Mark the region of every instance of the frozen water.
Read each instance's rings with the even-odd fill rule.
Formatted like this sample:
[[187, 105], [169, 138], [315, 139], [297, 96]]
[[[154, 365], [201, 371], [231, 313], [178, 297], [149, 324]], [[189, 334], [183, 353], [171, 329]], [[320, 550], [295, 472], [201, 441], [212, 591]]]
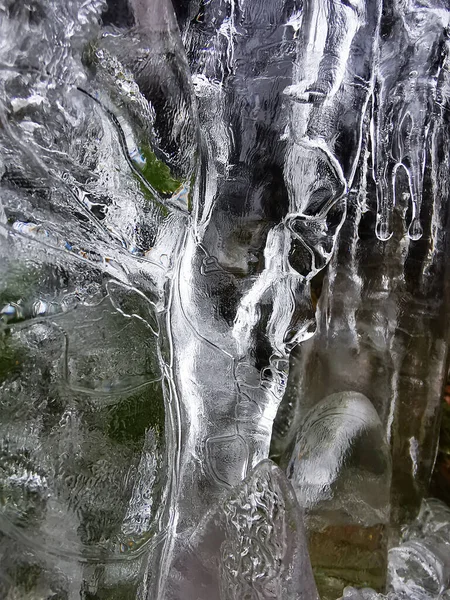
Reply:
[[[419, 507], [434, 458], [438, 421], [437, 400], [446, 365], [445, 282], [448, 175], [448, 7], [444, 0], [384, 3], [379, 0], [209, 0], [67, 0], [0, 0], [0, 598], [172, 600], [203, 595], [222, 599], [315, 598], [300, 511], [286, 477], [268, 459], [274, 420], [290, 378], [302, 381], [294, 415], [288, 415], [284, 438], [273, 441], [311, 523], [326, 525], [309, 538], [312, 559], [325, 541], [328, 562], [351, 556], [354, 547], [375, 566], [367, 582], [383, 588], [389, 514], [397, 527]], [[410, 539], [391, 555], [400, 582], [405, 568], [415, 570], [413, 549], [431, 544], [435, 556], [430, 591], [447, 586], [446, 543], [437, 529], [426, 538]], [[290, 373], [291, 351], [301, 346], [300, 367]], [[359, 562], [350, 559], [348, 581], [358, 583]]]
[[301, 426], [287, 471], [301, 505], [311, 515], [317, 515], [320, 521], [337, 524], [344, 523], [358, 523], [368, 526], [389, 522], [389, 500], [391, 471], [390, 454], [381, 422], [373, 406], [364, 395], [352, 392], [342, 392], [325, 398], [307, 413]]
[[311, 557], [314, 565], [316, 579], [324, 596], [335, 599], [346, 584], [351, 582], [382, 587], [386, 567], [387, 529], [390, 520], [391, 456], [382, 424], [374, 407], [364, 395], [354, 392], [341, 392], [325, 398], [307, 412], [298, 431], [287, 471], [301, 505], [305, 509]]
[[375, 591], [369, 588], [363, 588], [359, 589], [348, 587], [344, 589], [343, 599], [348, 600], [400, 600], [397, 595], [393, 594], [393, 593], [386, 596]]
[[[382, 7], [375, 53], [374, 92], [363, 122], [359, 161], [353, 179], [348, 180], [347, 213], [327, 270], [311, 279], [313, 298], [317, 303], [317, 329], [315, 335], [298, 347], [292, 355], [289, 385], [275, 423], [272, 451], [285, 466], [289, 462], [295, 438], [307, 412], [330, 394], [352, 390], [365, 395], [373, 404], [381, 420], [392, 455], [391, 519], [396, 526], [414, 518], [426, 493], [436, 454], [437, 432], [439, 428], [441, 391], [447, 375], [446, 363], [448, 330], [445, 314], [448, 303], [448, 246], [445, 232], [448, 226], [448, 131], [446, 110], [448, 99], [448, 49], [447, 26], [449, 4], [444, 2], [385, 2]], [[337, 144], [334, 151], [341, 165], [345, 165], [347, 144]], [[362, 29], [355, 32], [355, 43]]]
[[269, 460], [261, 462], [241, 483], [223, 496], [218, 503], [206, 513], [190, 537], [185, 542], [185, 549], [173, 566], [176, 574], [171, 580], [168, 597], [189, 600], [240, 600], [245, 597], [251, 600], [276, 600], [280, 598], [297, 598], [301, 600], [319, 600], [308, 556], [302, 517], [294, 492], [283, 472]]
[[443, 503], [435, 499], [425, 499], [422, 504], [420, 512], [417, 518], [403, 533], [404, 542], [397, 547], [392, 548], [389, 552], [388, 577], [388, 586], [390, 590], [387, 595], [379, 594], [373, 590], [365, 589], [346, 588], [343, 595], [343, 599], [355, 600], [439, 600], [447, 598], [450, 592], [450, 579], [449, 575], [450, 559], [450, 509]]
[[426, 600], [440, 597], [445, 591], [450, 589], [450, 508], [438, 500], [428, 499], [423, 501], [421, 509], [416, 521], [405, 530], [403, 534], [404, 543], [398, 547], [390, 550], [389, 555], [389, 587], [397, 593], [419, 600]]
[[374, 112], [375, 135], [374, 142], [374, 172], [377, 185], [377, 236], [384, 241], [392, 235], [392, 212], [395, 201], [397, 171], [401, 168], [406, 171], [411, 207], [408, 234], [414, 241], [422, 236], [421, 214], [423, 183], [428, 138], [432, 122], [432, 115], [429, 109], [430, 103], [436, 100], [441, 65], [438, 56], [446, 42], [446, 32], [449, 22], [448, 6], [439, 1], [426, 3], [411, 1], [394, 3], [390, 18], [386, 23], [386, 37], [380, 48], [380, 68], [376, 97], [378, 110]]

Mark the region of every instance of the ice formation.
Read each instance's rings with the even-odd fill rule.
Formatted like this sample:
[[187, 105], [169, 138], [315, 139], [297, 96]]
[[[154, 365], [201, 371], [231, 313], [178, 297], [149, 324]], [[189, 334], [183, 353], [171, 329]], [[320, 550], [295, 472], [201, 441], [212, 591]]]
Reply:
[[447, 599], [450, 594], [449, 586], [450, 582], [450, 542], [449, 527], [450, 511], [447, 505], [437, 500], [431, 499], [425, 499], [422, 504], [420, 512], [417, 518], [403, 533], [403, 543], [389, 551], [388, 592], [387, 596], [375, 592], [369, 589], [345, 588], [343, 598], [350, 600], [405, 600], [411, 598], [415, 600], [428, 600]]
[[427, 500], [415, 526], [411, 525], [424, 498], [436, 453], [440, 394], [447, 367], [449, 136], [449, 3], [445, 0], [179, 0], [13, 0], [0, 0], [0, 597], [6, 600], [291, 600], [334, 600], [344, 593], [345, 598], [375, 598], [386, 589], [398, 598], [421, 600], [448, 595], [448, 512]]

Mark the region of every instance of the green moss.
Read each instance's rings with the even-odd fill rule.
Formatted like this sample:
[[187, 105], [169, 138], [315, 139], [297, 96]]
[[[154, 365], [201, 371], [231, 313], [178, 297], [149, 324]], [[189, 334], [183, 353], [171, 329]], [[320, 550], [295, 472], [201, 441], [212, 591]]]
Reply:
[[158, 437], [162, 437], [164, 432], [165, 418], [164, 402], [161, 383], [157, 382], [148, 386], [142, 391], [127, 398], [109, 410], [108, 420], [106, 430], [107, 435], [114, 441], [128, 446], [132, 445], [141, 446], [147, 429], [152, 429]]
[[141, 153], [145, 161], [143, 165], [138, 165], [138, 167], [144, 177], [157, 192], [163, 195], [171, 195], [177, 191], [183, 183], [172, 176], [170, 169], [164, 162], [158, 159], [152, 150], [149, 145], [144, 145], [141, 149]]
[[42, 572], [41, 568], [35, 564], [20, 564], [16, 566], [14, 576], [14, 580], [17, 586], [19, 586], [24, 592], [28, 593], [36, 589]]
[[190, 181], [190, 185], [188, 195], [188, 200], [187, 204], [188, 212], [192, 214], [193, 208], [193, 193], [192, 193], [194, 189], [196, 177], [196, 175], [195, 171], [194, 171], [191, 176]]
[[[28, 266], [22, 264], [9, 271], [2, 278], [0, 289], [0, 310], [8, 304], [13, 303], [20, 305], [36, 296], [39, 286], [42, 273], [42, 268]], [[10, 317], [0, 328], [0, 384], [7, 380], [15, 377], [21, 372], [25, 359], [25, 348], [16, 341], [11, 335], [7, 325], [11, 321]], [[0, 317], [0, 325], [5, 320]], [[20, 320], [20, 314], [18, 318]]]
[[94, 42], [90, 42], [84, 47], [81, 58], [82, 63], [85, 67], [89, 68], [93, 68], [97, 66], [98, 60], [96, 55], [97, 49], [97, 44]]
[[7, 380], [15, 377], [20, 373], [24, 362], [23, 355], [23, 349], [16, 346], [13, 342], [9, 334], [0, 332], [0, 384]]
[[22, 299], [27, 299], [35, 295], [38, 288], [42, 273], [42, 269], [34, 266], [32, 267], [21, 265], [13, 271], [7, 273], [2, 282], [0, 289], [0, 309], [11, 302], [19, 303]]

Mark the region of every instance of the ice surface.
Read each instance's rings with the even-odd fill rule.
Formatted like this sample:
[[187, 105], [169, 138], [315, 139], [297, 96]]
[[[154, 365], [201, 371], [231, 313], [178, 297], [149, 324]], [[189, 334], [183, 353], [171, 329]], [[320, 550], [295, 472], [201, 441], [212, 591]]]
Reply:
[[374, 110], [374, 172], [377, 185], [377, 236], [386, 241], [392, 234], [392, 213], [396, 200], [396, 176], [400, 168], [406, 170], [411, 206], [408, 234], [414, 241], [422, 236], [421, 213], [424, 173], [428, 139], [432, 123], [432, 114], [428, 107], [436, 101], [442, 63], [439, 56], [447, 44], [446, 29], [449, 23], [449, 7], [440, 1], [423, 3], [411, 0], [394, 4], [384, 24], [385, 36], [379, 52], [380, 65], [375, 99], [378, 110]]
[[327, 524], [356, 523], [368, 526], [389, 522], [391, 465], [389, 450], [379, 416], [370, 401], [364, 395], [353, 392], [342, 392], [325, 398], [307, 413], [301, 426], [287, 471], [301, 505], [310, 515], [316, 515]]
[[262, 462], [237, 486], [222, 496], [217, 505], [210, 508], [185, 543], [185, 548], [173, 566], [175, 572], [171, 578], [167, 597], [191, 600], [239, 600], [246, 598], [253, 600], [265, 600], [283, 598], [295, 598], [307, 600], [318, 600], [308, 555], [302, 515], [293, 490], [283, 472], [269, 460]]
[[287, 470], [301, 506], [305, 509], [310, 551], [316, 577], [322, 597], [335, 599], [347, 583], [382, 587], [385, 574], [387, 558], [387, 529], [390, 519], [391, 459], [383, 427], [375, 408], [364, 395], [348, 391], [334, 394], [323, 399], [306, 414], [297, 435]]
[[[373, 404], [381, 420], [391, 449], [393, 469], [391, 500], [392, 522], [397, 525], [414, 518], [426, 493], [435, 458], [442, 386], [447, 375], [446, 366], [448, 327], [445, 314], [448, 303], [448, 248], [445, 231], [448, 225], [448, 170], [445, 157], [448, 150], [448, 42], [447, 35], [448, 3], [383, 3], [375, 52], [374, 88], [362, 126], [360, 156], [353, 180], [349, 180], [345, 223], [341, 228], [327, 271], [312, 279], [313, 300], [317, 301], [317, 332], [293, 352], [288, 389], [276, 419], [272, 451], [286, 466], [290, 458], [293, 444], [306, 413], [330, 394], [351, 390], [364, 394]], [[336, 144], [335, 151], [341, 165], [345, 165], [347, 144]], [[380, 235], [380, 222], [390, 223], [385, 235]]]
[[380, 594], [369, 588], [364, 588], [358, 589], [350, 587], [346, 587], [344, 591], [343, 599], [350, 600], [399, 600], [398, 596], [394, 594], [390, 594], [387, 596]]
[[[281, 439], [272, 440], [311, 522], [326, 526], [310, 539], [312, 561], [324, 542], [329, 563], [352, 555], [354, 544], [374, 566], [373, 586], [383, 587], [389, 512], [397, 527], [419, 507], [433, 462], [438, 422], [437, 399], [446, 364], [445, 282], [448, 175], [448, 7], [444, 1], [383, 3], [379, 0], [209, 0], [33, 0], [0, 2], [0, 598], [21, 598], [182, 600], [187, 594], [222, 599], [315, 598], [299, 508], [284, 474], [267, 460], [276, 414], [291, 379], [302, 381]], [[443, 540], [431, 532], [438, 558], [429, 584], [444, 589], [448, 575]], [[393, 557], [398, 573], [412, 564], [419, 541], [411, 538]], [[345, 582], [358, 583], [359, 561], [350, 560]], [[300, 367], [290, 371], [291, 351], [301, 347]]]
[[343, 599], [356, 600], [436, 600], [448, 598], [450, 590], [449, 568], [450, 564], [450, 538], [449, 534], [450, 520], [450, 510], [447, 505], [436, 499], [425, 499], [422, 504], [420, 512], [417, 518], [403, 533], [403, 543], [389, 551], [388, 582], [389, 591], [387, 595], [379, 594], [373, 590], [365, 589], [346, 588], [343, 595]]
[[389, 551], [389, 587], [397, 593], [419, 600], [425, 600], [437, 598], [450, 589], [450, 508], [438, 500], [428, 499], [423, 501], [417, 520], [404, 531], [403, 536], [404, 543]]

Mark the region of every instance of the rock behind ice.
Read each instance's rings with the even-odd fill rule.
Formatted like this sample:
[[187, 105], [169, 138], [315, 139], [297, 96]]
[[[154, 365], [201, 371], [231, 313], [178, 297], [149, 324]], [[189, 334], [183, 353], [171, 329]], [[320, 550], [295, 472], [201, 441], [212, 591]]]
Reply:
[[309, 513], [323, 517], [333, 515], [334, 522], [363, 524], [367, 526], [387, 522], [389, 513], [389, 491], [391, 468], [389, 451], [380, 419], [370, 400], [362, 394], [349, 391], [333, 394], [323, 399], [307, 413], [302, 423], [288, 469], [289, 476], [301, 505]]

